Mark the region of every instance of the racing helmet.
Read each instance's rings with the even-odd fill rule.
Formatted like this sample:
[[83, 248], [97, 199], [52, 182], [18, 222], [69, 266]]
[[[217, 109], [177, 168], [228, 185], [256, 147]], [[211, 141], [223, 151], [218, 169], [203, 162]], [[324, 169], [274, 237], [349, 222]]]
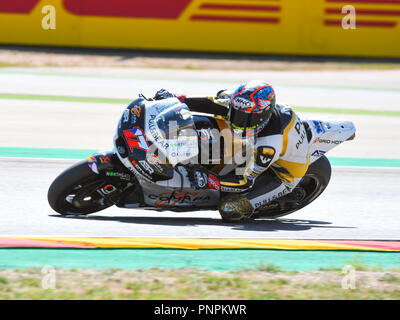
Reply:
[[227, 118], [236, 134], [241, 135], [251, 135], [260, 132], [268, 123], [275, 108], [275, 93], [271, 85], [264, 81], [260, 80], [254, 80], [239, 86], [232, 94], [229, 103], [229, 109]]

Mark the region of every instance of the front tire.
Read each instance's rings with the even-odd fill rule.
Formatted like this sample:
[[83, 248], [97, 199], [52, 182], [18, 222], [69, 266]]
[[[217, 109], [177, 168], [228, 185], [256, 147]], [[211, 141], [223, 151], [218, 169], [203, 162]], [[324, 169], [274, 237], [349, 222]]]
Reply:
[[97, 191], [100, 189], [105, 187], [107, 182], [105, 178], [100, 175], [96, 174], [90, 169], [86, 160], [76, 164], [62, 172], [53, 182], [49, 188], [48, 193], [48, 201], [52, 209], [62, 215], [85, 215], [103, 210], [113, 205], [113, 203], [109, 201]]

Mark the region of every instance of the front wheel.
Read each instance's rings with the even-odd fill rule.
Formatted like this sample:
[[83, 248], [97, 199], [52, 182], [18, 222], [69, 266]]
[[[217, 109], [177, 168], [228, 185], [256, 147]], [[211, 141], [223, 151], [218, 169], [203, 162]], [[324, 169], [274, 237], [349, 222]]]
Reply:
[[51, 185], [48, 191], [48, 201], [52, 209], [63, 215], [84, 215], [100, 211], [115, 204], [109, 200], [107, 196], [118, 189], [106, 181], [105, 177], [94, 173], [89, 167], [87, 161], [82, 161], [67, 169], [58, 176]]
[[290, 194], [275, 201], [267, 207], [262, 209], [256, 214], [255, 213], [254, 218], [275, 218], [287, 215], [296, 211], [306, 206], [319, 197], [326, 188], [330, 180], [331, 174], [331, 166], [329, 161], [326, 156], [322, 156], [310, 165], [304, 177], [303, 178]]

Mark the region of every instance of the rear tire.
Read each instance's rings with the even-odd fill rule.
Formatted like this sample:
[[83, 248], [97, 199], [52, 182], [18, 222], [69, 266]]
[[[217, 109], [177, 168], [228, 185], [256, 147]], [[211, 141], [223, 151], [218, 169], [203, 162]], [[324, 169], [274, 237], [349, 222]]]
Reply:
[[[107, 202], [96, 190], [106, 183], [105, 178], [95, 173], [90, 169], [86, 160], [76, 164], [62, 172], [53, 182], [49, 188], [48, 193], [48, 201], [52, 209], [62, 215], [84, 215], [100, 211], [113, 205], [113, 203]], [[93, 192], [89, 191], [93, 188]]]
[[329, 161], [326, 156], [322, 156], [310, 165], [305, 175], [293, 191], [288, 196], [292, 195], [296, 192], [301, 191], [304, 195], [297, 205], [291, 206], [285, 208], [280, 205], [278, 207], [261, 209], [258, 213], [254, 215], [254, 218], [275, 218], [287, 215], [296, 211], [308, 205], [321, 195], [329, 183], [331, 176], [331, 166]]

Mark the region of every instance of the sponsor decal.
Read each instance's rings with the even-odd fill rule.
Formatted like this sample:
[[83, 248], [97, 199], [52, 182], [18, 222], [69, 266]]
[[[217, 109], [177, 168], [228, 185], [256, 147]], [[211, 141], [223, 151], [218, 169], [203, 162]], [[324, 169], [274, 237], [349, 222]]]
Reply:
[[97, 164], [95, 163], [97, 163], [96, 159], [92, 156], [89, 156], [87, 162], [88, 160], [88, 165], [90, 168], [94, 173], [99, 174], [98, 167], [97, 169]]
[[303, 134], [302, 132], [299, 140], [296, 144], [296, 149], [299, 149], [300, 145], [304, 142], [305, 135], [304, 131]]
[[256, 164], [261, 167], [265, 168], [268, 167], [273, 158], [275, 154], [275, 149], [272, 147], [258, 147], [257, 149]]
[[300, 122], [296, 122], [296, 123], [294, 127], [296, 131], [300, 136], [301, 133], [301, 126]]
[[240, 108], [247, 109], [252, 107], [253, 106], [253, 102], [248, 100], [241, 97], [235, 97], [234, 100], [234, 106]]
[[100, 195], [104, 195], [102, 196], [108, 195], [112, 193], [117, 190], [117, 188], [110, 184], [109, 184], [98, 190], [97, 191]]
[[105, 164], [110, 163], [111, 160], [110, 159], [108, 156], [103, 156], [105, 157], [99, 157], [100, 163]]
[[149, 149], [149, 145], [144, 134], [142, 129], [138, 127], [133, 127], [132, 129], [124, 130], [123, 133], [126, 141], [132, 153], [134, 150], [135, 149], [139, 149], [144, 151], [148, 151]]
[[313, 125], [315, 130], [317, 134], [323, 133], [324, 131], [322, 127], [320, 122], [315, 120], [311, 121], [313, 122]]
[[208, 174], [208, 188], [214, 190], [220, 191], [221, 187], [220, 182], [217, 177], [213, 176], [215, 175]]
[[144, 160], [140, 160], [139, 162], [141, 165], [150, 175], [154, 173], [154, 171], [152, 167]]
[[155, 108], [158, 114], [165, 110], [166, 109], [170, 107], [171, 106], [166, 105], [168, 104], [160, 103], [162, 104], [158, 104], [154, 105]]
[[169, 147], [168, 143], [165, 142], [163, 138], [159, 133], [156, 126], [155, 121], [156, 116], [155, 115], [151, 115], [149, 121], [149, 127], [150, 133], [156, 142], [160, 144], [164, 149], [167, 149]]
[[271, 202], [277, 199], [282, 197], [291, 192], [291, 188], [288, 187], [277, 194], [267, 199], [265, 199], [262, 201], [258, 202], [254, 204], [255, 208], [258, 208], [263, 207], [267, 205]]
[[260, 154], [260, 161], [261, 165], [265, 166], [268, 165], [268, 164], [271, 160], [271, 158], [269, 158], [266, 156], [262, 154]]
[[106, 172], [106, 176], [112, 177], [116, 177], [121, 179], [122, 180], [130, 181], [131, 179], [131, 175], [126, 173], [114, 172], [110, 171], [112, 172]]
[[300, 136], [300, 137], [297, 143], [296, 144], [296, 149], [299, 149], [300, 145], [303, 143], [306, 136], [306, 134], [304, 129], [304, 127], [302, 131], [301, 128], [303, 126], [301, 126], [300, 122], [297, 122], [294, 127], [296, 131]]
[[243, 190], [231, 187], [229, 187], [221, 185], [221, 190], [219, 191], [226, 192], [239, 193], [243, 192]]
[[158, 206], [173, 206], [179, 204], [190, 204], [196, 202], [201, 202], [210, 201], [210, 196], [205, 196], [199, 195], [199, 192], [164, 192], [166, 193], [154, 194], [149, 194], [147, 197], [152, 200], [156, 200], [155, 203]]
[[310, 155], [314, 157], [319, 157], [325, 154], [326, 152], [327, 151], [320, 150], [316, 150]]
[[141, 110], [142, 110], [140, 106], [133, 106], [135, 107], [131, 108], [130, 112], [132, 116], [132, 124], [135, 124], [137, 121], [141, 116]]
[[135, 168], [137, 171], [139, 175], [139, 177], [142, 177], [143, 176], [150, 181], [152, 181], [152, 177], [145, 171], [144, 172], [144, 168], [143, 170], [142, 167], [137, 164], [136, 161], [132, 160], [132, 163]]
[[318, 142], [320, 143], [329, 144], [333, 144], [338, 145], [342, 143], [344, 141], [337, 140], [323, 139], [319, 139]]

